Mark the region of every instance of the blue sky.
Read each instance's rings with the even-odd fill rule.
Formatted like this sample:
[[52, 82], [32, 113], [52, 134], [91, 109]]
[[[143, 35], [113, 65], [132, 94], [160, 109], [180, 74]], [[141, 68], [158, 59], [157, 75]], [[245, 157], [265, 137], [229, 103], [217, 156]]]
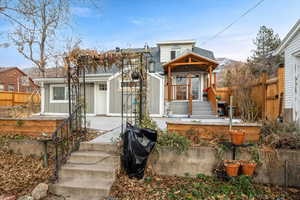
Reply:
[[[67, 33], [72, 33], [73, 37], [82, 39], [82, 46], [86, 48], [95, 48], [103, 50], [114, 48], [117, 46], [124, 48], [131, 47], [143, 47], [146, 41], [150, 46], [155, 46], [157, 41], [179, 39], [196, 39], [198, 47], [210, 49], [214, 52], [216, 57], [225, 57], [238, 60], [246, 60], [251, 54], [251, 50], [254, 48], [252, 43], [260, 26], [263, 25], [270, 27], [283, 38], [289, 30], [300, 17], [300, 0], [265, 0], [261, 5], [239, 21], [216, 39], [203, 43], [205, 41], [221, 30], [237, 18], [246, 10], [253, 6], [259, 0], [154, 0], [150, 1], [140, 0], [100, 0], [99, 8], [89, 7], [82, 4], [72, 5], [72, 29], [67, 31]], [[0, 49], [0, 66], [13, 66], [28, 67], [32, 64], [25, 60], [22, 56], [18, 54], [14, 47]], [[9, 28], [9, 24], [5, 23], [3, 18], [0, 18], [0, 32], [5, 32]], [[5, 40], [3, 33], [1, 39]], [[64, 40], [62, 36], [57, 39]]]

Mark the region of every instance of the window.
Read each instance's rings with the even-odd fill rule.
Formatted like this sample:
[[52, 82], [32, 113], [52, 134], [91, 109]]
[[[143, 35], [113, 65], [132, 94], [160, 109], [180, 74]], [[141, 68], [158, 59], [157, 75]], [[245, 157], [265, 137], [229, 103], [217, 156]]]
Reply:
[[121, 90], [121, 85], [124, 89], [137, 88], [139, 84], [139, 81], [137, 80], [124, 80], [123, 83], [123, 85], [121, 81], [120, 82], [120, 88]]
[[68, 101], [68, 90], [66, 86], [62, 85], [51, 85], [50, 88], [50, 102], [53, 103], [67, 103]]
[[0, 84], [0, 91], [3, 91], [4, 89], [4, 84]]
[[13, 84], [9, 84], [8, 87], [8, 91], [14, 91], [15, 89], [14, 85]]
[[100, 83], [99, 86], [99, 90], [102, 91], [106, 91], [107, 89], [107, 84], [105, 83]]
[[24, 86], [29, 86], [29, 77], [27, 76], [22, 76], [20, 79], [21, 85]]
[[176, 51], [170, 51], [170, 56], [171, 60], [175, 59], [176, 57]]

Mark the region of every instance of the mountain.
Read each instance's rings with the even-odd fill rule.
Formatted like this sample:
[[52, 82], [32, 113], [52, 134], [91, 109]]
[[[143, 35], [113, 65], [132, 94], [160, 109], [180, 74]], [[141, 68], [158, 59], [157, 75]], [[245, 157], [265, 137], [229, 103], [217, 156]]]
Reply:
[[214, 71], [217, 73], [230, 68], [237, 65], [238, 64], [242, 64], [242, 62], [227, 58], [216, 58], [216, 59], [219, 63], [219, 65]]

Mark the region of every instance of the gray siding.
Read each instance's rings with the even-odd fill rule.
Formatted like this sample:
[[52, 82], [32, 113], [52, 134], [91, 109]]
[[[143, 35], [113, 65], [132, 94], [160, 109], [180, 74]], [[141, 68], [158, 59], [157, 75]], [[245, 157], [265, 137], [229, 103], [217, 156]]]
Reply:
[[[160, 93], [162, 89], [163, 91], [163, 85], [160, 84], [160, 80], [157, 78], [150, 75], [148, 75], [148, 90], [147, 101], [150, 115], [151, 114], [159, 114], [160, 104]], [[109, 81], [109, 113], [116, 114], [122, 113], [121, 112], [121, 90], [119, 84], [119, 80], [120, 76], [118, 76]], [[124, 107], [127, 103], [128, 112], [131, 113], [131, 108], [133, 111], [134, 107], [135, 106], [131, 107], [131, 101], [134, 101], [128, 93], [125, 90], [124, 95]]]
[[[44, 84], [45, 92], [45, 105], [44, 103], [45, 109], [43, 110], [47, 113], [68, 113], [68, 103], [50, 103], [50, 84], [48, 83], [49, 84]], [[86, 97], [87, 109], [87, 113], [94, 113], [94, 84], [92, 83], [90, 84], [86, 84]], [[82, 91], [83, 93], [83, 90]]]
[[171, 113], [169, 114], [174, 115], [187, 115], [188, 113], [188, 102], [171, 102], [169, 106], [170, 106], [170, 111]]
[[[299, 81], [299, 73], [298, 75], [300, 68], [300, 58], [293, 55], [295, 53], [299, 51], [300, 51], [300, 33], [298, 30], [298, 33], [292, 40], [285, 50], [285, 101], [284, 105], [286, 109], [293, 109], [293, 119], [295, 120], [299, 120], [300, 122], [300, 106], [298, 105], [300, 101], [300, 95], [295, 92], [299, 92], [299, 89], [295, 87], [297, 86], [296, 82], [297, 78]], [[298, 78], [295, 77], [298, 76]]]

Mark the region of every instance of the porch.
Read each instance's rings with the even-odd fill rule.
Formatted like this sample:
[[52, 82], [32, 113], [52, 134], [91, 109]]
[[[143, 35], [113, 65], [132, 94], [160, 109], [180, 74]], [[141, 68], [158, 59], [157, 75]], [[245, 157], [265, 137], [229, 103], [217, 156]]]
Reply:
[[167, 112], [168, 116], [174, 117], [207, 118], [216, 118], [217, 107], [216, 96], [216, 74], [212, 71], [219, 65], [216, 61], [199, 55], [195, 53], [190, 52], [171, 61], [163, 65], [166, 77], [165, 92], [165, 100], [167, 107]]

